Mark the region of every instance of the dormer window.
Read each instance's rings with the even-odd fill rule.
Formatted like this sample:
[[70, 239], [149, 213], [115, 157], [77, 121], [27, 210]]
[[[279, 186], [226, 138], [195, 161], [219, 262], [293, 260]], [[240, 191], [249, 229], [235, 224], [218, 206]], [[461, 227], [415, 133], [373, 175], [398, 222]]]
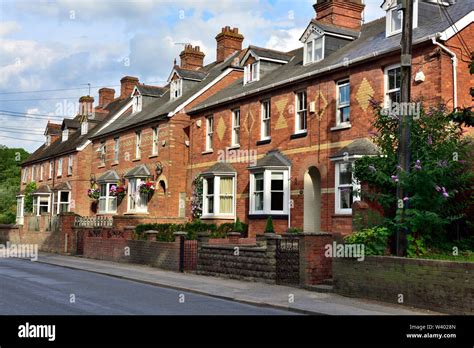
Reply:
[[[387, 12], [386, 17], [386, 37], [398, 34], [402, 32], [403, 20], [403, 11], [397, 0], [386, 0], [382, 6], [383, 9]], [[418, 0], [413, 0], [413, 28], [417, 28], [418, 18]]]
[[67, 128], [63, 130], [62, 133], [62, 142], [67, 141], [68, 139], [69, 131]]
[[46, 135], [46, 146], [50, 146], [51, 144], [51, 135]]
[[308, 64], [320, 61], [324, 58], [324, 43], [325, 37], [324, 35], [307, 42], [305, 46], [305, 60], [304, 64]]
[[83, 121], [81, 124], [81, 135], [84, 135], [88, 133], [88, 123], [87, 121]]
[[178, 98], [182, 96], [183, 82], [183, 80], [181, 79], [176, 79], [172, 81], [170, 87], [170, 96], [171, 100], [177, 99]]
[[260, 78], [260, 63], [259, 61], [255, 62], [256, 63], [246, 65], [244, 68], [244, 85], [253, 82], [258, 81]]
[[136, 95], [135, 94], [133, 98], [132, 113], [136, 114], [135, 113], [141, 112], [142, 108], [142, 96], [139, 94]]

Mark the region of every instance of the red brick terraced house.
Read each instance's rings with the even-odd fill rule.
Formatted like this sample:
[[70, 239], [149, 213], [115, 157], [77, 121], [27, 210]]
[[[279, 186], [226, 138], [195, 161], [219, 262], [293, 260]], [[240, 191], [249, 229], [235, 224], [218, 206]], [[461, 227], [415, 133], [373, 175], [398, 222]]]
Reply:
[[[191, 121], [187, 111], [242, 77], [244, 71], [238, 64], [244, 38], [236, 28], [225, 27], [216, 37], [217, 44], [216, 61], [204, 66], [204, 53], [197, 47], [186, 45], [180, 56], [180, 65], [174, 64], [170, 73], [167, 86], [163, 88], [154, 88], [138, 84], [131, 93], [133, 104], [131, 111], [122, 115], [91, 137], [95, 154], [91, 159], [91, 170], [92, 180], [100, 191], [99, 205], [96, 213], [100, 216], [114, 216], [114, 223], [118, 226], [133, 226], [144, 222], [175, 223], [184, 222], [189, 218], [186, 214], [187, 167], [189, 159]], [[140, 188], [147, 184], [155, 190], [151, 193], [146, 193]], [[120, 197], [114, 194], [117, 186], [126, 193]]]
[[[358, 188], [353, 179], [352, 162], [361, 155], [377, 155], [377, 148], [370, 140], [373, 116], [369, 101], [372, 97], [386, 104], [400, 99], [400, 60], [401, 16], [396, 8], [396, 1], [385, 0], [382, 5], [387, 17], [362, 24], [364, 5], [361, 1], [318, 0], [314, 7], [317, 13], [300, 38], [303, 48], [287, 53], [273, 51], [251, 46], [241, 54], [239, 64], [244, 70], [244, 76], [188, 111], [191, 117], [187, 196], [190, 200], [192, 193], [191, 183], [199, 173], [203, 178], [203, 220], [217, 223], [233, 221], [237, 218], [249, 224], [249, 237], [263, 232], [268, 216], [272, 217], [277, 232], [282, 233], [293, 227], [312, 232], [325, 231], [343, 235], [352, 232], [352, 203], [358, 199], [354, 193]], [[461, 43], [461, 36], [468, 46], [474, 47], [474, 1], [441, 2], [442, 11], [436, 1], [414, 0], [414, 9], [412, 98], [423, 98], [426, 106], [444, 102], [451, 107], [473, 106], [470, 89], [474, 84], [468, 68], [471, 52], [466, 51]], [[189, 204], [187, 214], [191, 214]]]
[[[98, 131], [115, 117], [126, 110], [131, 108], [131, 97], [124, 97], [114, 98], [115, 90], [103, 87], [99, 92], [99, 105], [94, 108], [94, 98], [89, 96], [79, 98], [79, 112], [73, 119], [64, 119], [61, 124], [48, 123], [45, 132], [46, 142], [32, 154], [22, 163], [21, 176], [21, 190], [17, 198], [17, 224], [21, 226], [24, 232], [31, 231], [41, 232], [50, 231], [53, 218], [62, 213], [72, 212], [84, 216], [91, 216], [90, 205], [90, 200], [85, 193], [90, 186], [91, 164], [93, 152], [89, 136]], [[37, 188], [32, 194], [33, 198], [33, 211], [29, 214], [24, 212], [25, 187], [33, 181]], [[122, 89], [126, 86], [122, 85]]]

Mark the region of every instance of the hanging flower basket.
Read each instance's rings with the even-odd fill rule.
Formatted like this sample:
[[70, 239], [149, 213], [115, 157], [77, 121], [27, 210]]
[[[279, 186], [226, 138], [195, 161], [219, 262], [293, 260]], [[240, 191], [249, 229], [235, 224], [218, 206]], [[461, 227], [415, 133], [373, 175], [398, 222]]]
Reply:
[[112, 185], [110, 186], [109, 195], [113, 197], [117, 197], [117, 200], [120, 201], [126, 196], [127, 188], [123, 185]]
[[140, 194], [145, 194], [149, 196], [153, 195], [155, 188], [154, 182], [151, 182], [150, 181], [140, 184], [139, 189]]
[[100, 197], [100, 190], [94, 188], [90, 188], [89, 190], [88, 188], [88, 197], [95, 201], [97, 201]]

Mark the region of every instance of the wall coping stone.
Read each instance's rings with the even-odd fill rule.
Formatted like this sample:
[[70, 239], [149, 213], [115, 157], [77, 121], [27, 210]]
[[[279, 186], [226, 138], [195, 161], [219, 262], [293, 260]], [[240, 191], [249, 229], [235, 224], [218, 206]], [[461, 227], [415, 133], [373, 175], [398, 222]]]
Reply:
[[187, 234], [187, 232], [181, 231], [176, 231], [178, 232], [174, 232], [173, 235], [176, 236], [186, 236]]
[[202, 246], [203, 249], [218, 249], [229, 250], [233, 250], [237, 247], [238, 247], [240, 251], [251, 251], [266, 252], [268, 248], [264, 247], [243, 246], [225, 245], [211, 245], [207, 244]]

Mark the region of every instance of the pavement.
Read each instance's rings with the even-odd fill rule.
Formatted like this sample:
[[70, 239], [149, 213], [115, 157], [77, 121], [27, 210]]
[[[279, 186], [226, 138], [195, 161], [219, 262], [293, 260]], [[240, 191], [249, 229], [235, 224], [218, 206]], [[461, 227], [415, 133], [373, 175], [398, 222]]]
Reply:
[[48, 264], [16, 259], [0, 259], [0, 315], [155, 315], [245, 315], [264, 316], [289, 315], [289, 311], [266, 307], [261, 307], [173, 289], [138, 282], [85, 271], [78, 269], [70, 269]]
[[215, 277], [204, 276], [188, 273], [171, 272], [147, 266], [119, 263], [46, 253], [40, 253], [39, 257], [37, 262], [100, 274], [146, 284], [208, 296], [218, 299], [229, 300], [255, 306], [271, 307], [275, 309], [298, 313], [326, 315], [437, 315], [441, 313], [400, 305], [362, 299], [347, 298], [333, 293], [320, 293], [299, 288], [253, 282], [248, 282]]

